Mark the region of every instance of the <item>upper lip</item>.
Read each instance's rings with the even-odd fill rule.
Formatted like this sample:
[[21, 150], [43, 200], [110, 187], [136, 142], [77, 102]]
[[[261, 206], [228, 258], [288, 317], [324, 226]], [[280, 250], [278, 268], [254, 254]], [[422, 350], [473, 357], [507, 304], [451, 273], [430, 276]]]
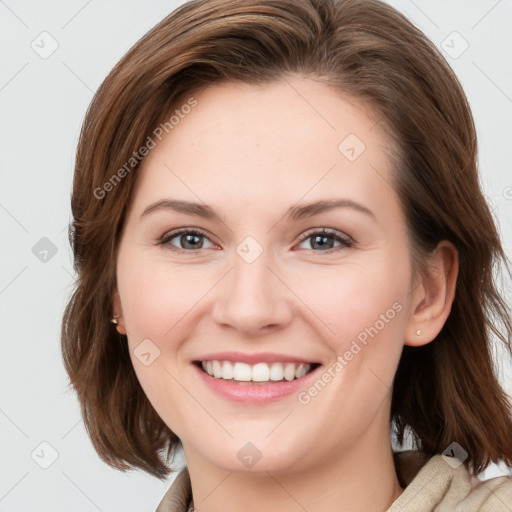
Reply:
[[306, 363], [316, 363], [316, 361], [286, 354], [272, 353], [256, 353], [250, 354], [238, 352], [220, 352], [218, 353], [214, 353], [206, 354], [195, 359], [195, 361], [214, 361], [212, 360], [222, 361], [241, 362], [253, 365], [253, 364], [265, 362], [283, 362]]

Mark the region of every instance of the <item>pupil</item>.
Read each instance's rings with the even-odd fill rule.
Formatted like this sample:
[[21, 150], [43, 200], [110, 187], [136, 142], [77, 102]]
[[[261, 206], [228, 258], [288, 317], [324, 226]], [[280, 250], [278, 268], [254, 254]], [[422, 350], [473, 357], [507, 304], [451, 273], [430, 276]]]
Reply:
[[182, 245], [185, 249], [186, 248], [196, 249], [201, 247], [200, 239], [199, 235], [192, 234], [188, 234], [186, 235], [182, 235], [181, 237]]
[[[316, 248], [315, 245], [318, 245], [318, 247], [323, 248], [331, 248], [332, 244], [332, 238], [328, 236], [321, 236], [317, 235], [314, 237], [313, 248]], [[328, 243], [327, 240], [331, 240], [331, 243]]]

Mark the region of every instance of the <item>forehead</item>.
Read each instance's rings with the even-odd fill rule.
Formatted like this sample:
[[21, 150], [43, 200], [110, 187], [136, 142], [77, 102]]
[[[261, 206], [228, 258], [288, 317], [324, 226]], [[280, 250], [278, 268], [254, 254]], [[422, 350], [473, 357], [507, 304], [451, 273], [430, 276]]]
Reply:
[[[175, 107], [172, 129], [159, 140], [144, 160], [138, 175], [134, 199], [135, 207], [140, 208], [166, 193], [219, 205], [229, 196], [231, 202], [247, 202], [247, 210], [253, 206], [252, 199], [265, 197], [265, 205], [273, 201], [293, 204], [301, 199], [314, 200], [328, 193], [349, 194], [361, 200], [376, 202], [375, 194], [384, 199], [383, 188], [390, 188], [390, 166], [388, 150], [390, 144], [372, 112], [360, 102], [342, 95], [330, 87], [315, 80], [295, 77], [262, 86], [234, 83], [215, 85], [183, 97]], [[194, 108], [180, 108], [192, 99], [196, 102]]]

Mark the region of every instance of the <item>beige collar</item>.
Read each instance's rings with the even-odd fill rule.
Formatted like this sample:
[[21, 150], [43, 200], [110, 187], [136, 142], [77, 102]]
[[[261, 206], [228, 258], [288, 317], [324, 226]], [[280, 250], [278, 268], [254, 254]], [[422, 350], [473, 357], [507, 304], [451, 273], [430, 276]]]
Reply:
[[[512, 512], [512, 477], [501, 477], [482, 482], [470, 475], [463, 464], [459, 465], [440, 455], [429, 458], [420, 452], [411, 450], [394, 454], [395, 467], [400, 484], [405, 487], [404, 491], [386, 512], [452, 512], [456, 511], [473, 512]], [[156, 512], [189, 512], [193, 506], [190, 477], [186, 466], [178, 475], [160, 503]]]

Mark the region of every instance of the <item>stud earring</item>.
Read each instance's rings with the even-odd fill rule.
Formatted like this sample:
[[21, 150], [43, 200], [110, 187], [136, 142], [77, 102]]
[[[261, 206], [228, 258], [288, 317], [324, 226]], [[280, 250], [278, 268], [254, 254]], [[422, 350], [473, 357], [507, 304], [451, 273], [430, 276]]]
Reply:
[[419, 336], [422, 334], [422, 331], [418, 329], [416, 332], [416, 335]]
[[118, 315], [114, 315], [112, 319], [111, 318], [111, 323], [115, 325], [118, 325], [119, 324], [118, 320], [119, 316]]

